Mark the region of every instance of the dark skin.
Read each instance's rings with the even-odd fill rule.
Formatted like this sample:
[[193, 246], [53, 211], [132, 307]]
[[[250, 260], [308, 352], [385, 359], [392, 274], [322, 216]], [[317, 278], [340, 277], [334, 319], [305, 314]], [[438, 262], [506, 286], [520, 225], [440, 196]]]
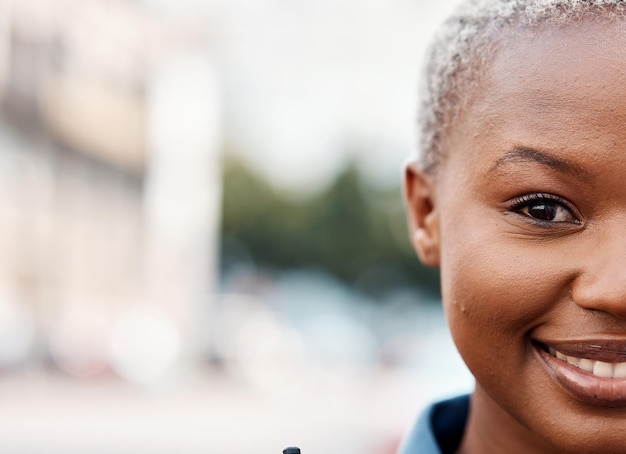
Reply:
[[[479, 90], [446, 136], [444, 157], [436, 170], [427, 174], [410, 164], [406, 172], [406, 193], [413, 244], [422, 262], [441, 268], [443, 305], [456, 346], [476, 379], [466, 431], [458, 452], [466, 454], [514, 453], [626, 453], [626, 377], [603, 376], [602, 365], [615, 372], [617, 364], [626, 362], [626, 22], [597, 19], [575, 26], [553, 29], [541, 25], [530, 35], [505, 40], [481, 78]], [[556, 349], [599, 368], [591, 372], [553, 356]]]

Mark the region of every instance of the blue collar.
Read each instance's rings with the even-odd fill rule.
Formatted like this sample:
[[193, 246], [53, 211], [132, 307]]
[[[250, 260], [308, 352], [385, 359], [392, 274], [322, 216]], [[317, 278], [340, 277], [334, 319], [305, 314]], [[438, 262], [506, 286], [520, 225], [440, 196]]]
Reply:
[[427, 408], [421, 415], [412, 431], [404, 442], [398, 454], [453, 454], [459, 447], [466, 423], [469, 409], [469, 395], [462, 396], [436, 403]]

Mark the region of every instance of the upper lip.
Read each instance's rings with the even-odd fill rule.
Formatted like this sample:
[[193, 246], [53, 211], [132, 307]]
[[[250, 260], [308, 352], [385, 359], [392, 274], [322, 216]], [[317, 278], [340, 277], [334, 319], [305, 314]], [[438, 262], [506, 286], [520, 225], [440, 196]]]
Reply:
[[621, 339], [599, 339], [577, 340], [560, 341], [552, 340], [541, 340], [537, 339], [533, 341], [544, 349], [552, 348], [557, 351], [565, 355], [612, 363], [626, 362], [626, 338]]

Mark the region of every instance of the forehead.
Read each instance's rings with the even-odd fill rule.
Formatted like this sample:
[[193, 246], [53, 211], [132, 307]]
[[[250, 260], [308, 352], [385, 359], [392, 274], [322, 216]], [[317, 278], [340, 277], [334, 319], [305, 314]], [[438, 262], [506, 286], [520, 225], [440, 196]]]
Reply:
[[626, 69], [626, 22], [595, 19], [578, 24], [552, 28], [546, 25], [540, 26], [535, 32], [511, 36], [503, 41], [490, 65], [484, 72], [484, 81], [477, 97], [482, 99], [481, 107], [488, 108], [489, 100], [501, 101], [512, 96], [518, 96], [517, 100], [526, 104], [535, 104], [538, 108], [590, 99], [603, 100], [607, 94], [624, 96], [624, 76]]
[[450, 133], [448, 155], [456, 154], [456, 148], [468, 149], [468, 143], [480, 141], [483, 146], [487, 138], [500, 147], [504, 144], [529, 146], [540, 145], [544, 148], [577, 150], [602, 147], [626, 153], [626, 32], [626, 23], [622, 20], [605, 20], [600, 18], [587, 20], [578, 24], [556, 27], [541, 25], [532, 30], [502, 38], [493, 58], [483, 70], [477, 90]]

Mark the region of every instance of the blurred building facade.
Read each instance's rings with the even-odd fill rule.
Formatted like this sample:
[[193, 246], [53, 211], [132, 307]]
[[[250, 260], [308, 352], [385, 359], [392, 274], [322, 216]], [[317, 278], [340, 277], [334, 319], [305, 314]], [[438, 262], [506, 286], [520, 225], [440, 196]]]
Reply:
[[[210, 37], [193, 24], [163, 17], [135, 2], [120, 0], [4, 0], [0, 5], [0, 248], [0, 331], [7, 333], [5, 359], [0, 350], [0, 366], [50, 359], [62, 369], [79, 376], [115, 372], [127, 379], [147, 380], [197, 363], [204, 353], [209, 297], [214, 281], [220, 193], [219, 160], [220, 134], [218, 85], [211, 60]], [[141, 326], [146, 334], [142, 339], [133, 334]], [[161, 353], [153, 354], [155, 346], [162, 346]]]

